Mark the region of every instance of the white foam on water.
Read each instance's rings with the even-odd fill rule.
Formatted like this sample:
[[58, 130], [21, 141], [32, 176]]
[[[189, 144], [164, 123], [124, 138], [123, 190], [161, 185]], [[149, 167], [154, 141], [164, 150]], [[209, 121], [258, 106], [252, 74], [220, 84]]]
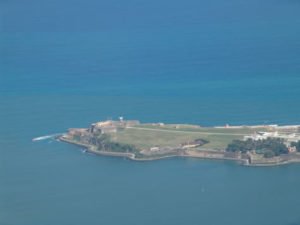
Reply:
[[37, 137], [32, 139], [32, 141], [40, 141], [54, 138], [62, 134], [50, 134], [52, 135], [48, 135]]

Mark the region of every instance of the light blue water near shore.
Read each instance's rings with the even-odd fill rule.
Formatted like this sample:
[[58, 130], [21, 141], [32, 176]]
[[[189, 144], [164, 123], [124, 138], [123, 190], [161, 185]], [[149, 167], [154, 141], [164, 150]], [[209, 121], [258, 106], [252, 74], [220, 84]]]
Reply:
[[276, 123], [281, 124], [300, 124], [300, 41], [300, 5], [298, 1], [211, 1], [153, 1], [145, 3], [134, 1], [77, 1], [60, 0], [46, 1], [29, 0], [25, 2], [15, 1], [1, 3], [0, 68], [0, 225], [38, 225], [42, 224], [77, 225], [87, 224], [130, 225], [202, 224], [209, 225], [227, 224], [234, 225], [300, 225], [300, 178], [300, 164], [271, 168], [246, 168], [233, 163], [183, 159], [173, 159], [143, 163], [139, 163], [117, 158], [98, 157], [82, 153], [78, 147], [52, 141], [30, 142], [33, 137], [62, 132], [71, 127], [85, 127], [95, 121], [122, 116], [147, 122], [188, 123], [207, 125]]

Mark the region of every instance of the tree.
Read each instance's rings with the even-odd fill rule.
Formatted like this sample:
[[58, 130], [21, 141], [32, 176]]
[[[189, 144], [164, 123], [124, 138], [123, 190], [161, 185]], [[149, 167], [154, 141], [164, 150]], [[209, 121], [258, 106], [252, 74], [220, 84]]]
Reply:
[[245, 153], [248, 151], [254, 150], [259, 153], [264, 155], [264, 156], [268, 158], [279, 155], [288, 153], [288, 149], [286, 145], [284, 144], [284, 140], [279, 138], [266, 138], [268, 139], [260, 140], [255, 140], [249, 139], [244, 141], [238, 140], [233, 140], [228, 146], [226, 150], [228, 151]]

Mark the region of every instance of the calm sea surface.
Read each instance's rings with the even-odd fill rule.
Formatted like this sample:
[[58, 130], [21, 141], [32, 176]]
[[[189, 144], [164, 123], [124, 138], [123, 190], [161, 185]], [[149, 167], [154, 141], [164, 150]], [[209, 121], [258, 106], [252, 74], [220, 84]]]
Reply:
[[33, 137], [62, 132], [71, 127], [85, 127], [96, 121], [120, 116], [145, 122], [190, 123], [210, 126], [228, 124], [300, 124], [300, 2], [295, 0], [270, 0], [264, 1], [222, 0], [204, 1], [200, 0], [128, 1], [65, 0], [41, 1], [33, 0], [23, 1], [16, 0], [1, 2], [0, 51], [0, 225], [141, 225], [199, 225], [300, 225], [300, 164], [269, 168], [246, 168], [233, 163], [185, 159], [173, 159], [141, 163], [118, 158], [100, 157], [83, 153], [79, 147], [53, 141], [31, 142]]

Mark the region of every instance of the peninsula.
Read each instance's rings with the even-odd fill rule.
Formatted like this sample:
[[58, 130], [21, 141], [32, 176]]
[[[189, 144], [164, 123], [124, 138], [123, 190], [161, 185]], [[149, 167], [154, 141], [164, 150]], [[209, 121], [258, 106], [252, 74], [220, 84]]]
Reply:
[[148, 123], [141, 123], [136, 120], [124, 120], [122, 117], [118, 120], [113, 120], [103, 121], [91, 124], [88, 128], [70, 128], [67, 133], [58, 136], [59, 140], [84, 147], [86, 151], [100, 155], [125, 157], [134, 160], [140, 161], [161, 159], [168, 157], [192, 157], [206, 159], [231, 160], [238, 162], [243, 165], [256, 166], [261, 166], [278, 165], [296, 162], [300, 162], [300, 126], [282, 126], [274, 125], [240, 126], [202, 127], [198, 125], [180, 124]]

